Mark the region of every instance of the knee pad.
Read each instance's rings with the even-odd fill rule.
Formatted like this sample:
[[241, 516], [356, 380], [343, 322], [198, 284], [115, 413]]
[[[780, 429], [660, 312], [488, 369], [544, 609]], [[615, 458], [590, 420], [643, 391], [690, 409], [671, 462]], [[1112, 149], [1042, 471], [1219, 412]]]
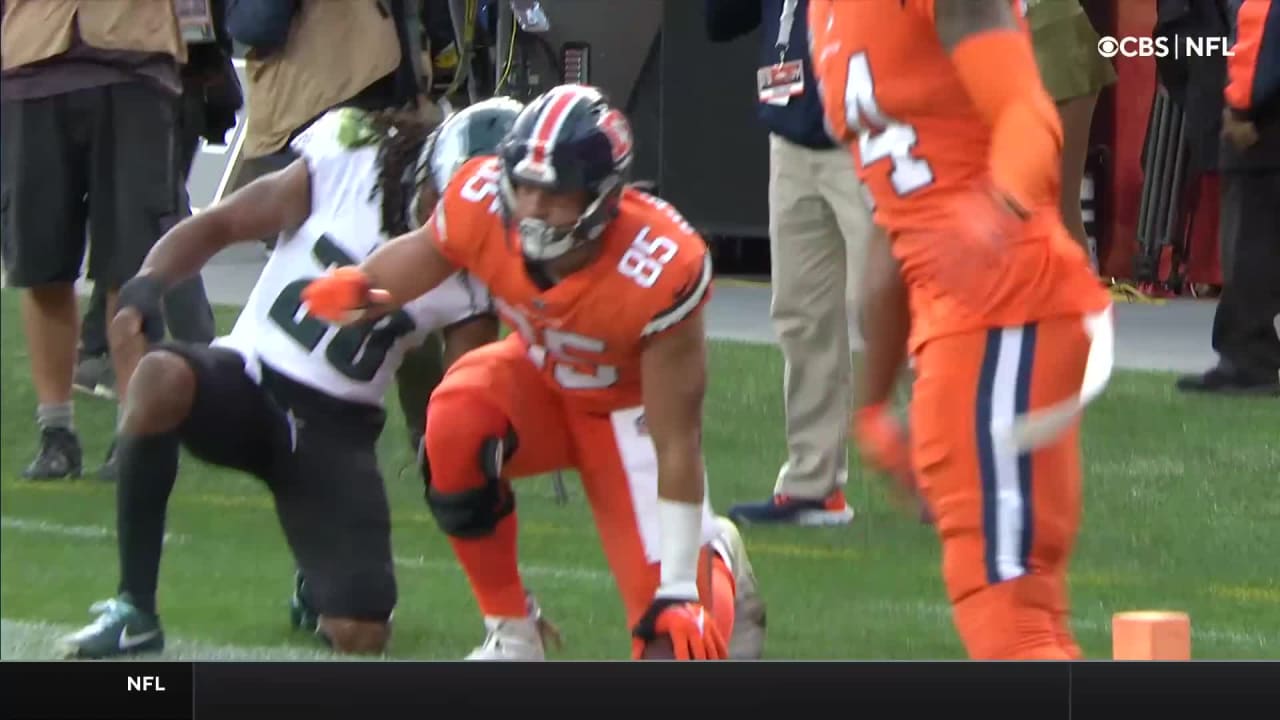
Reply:
[[509, 429], [503, 437], [487, 437], [482, 443], [475, 460], [478, 471], [483, 480], [480, 487], [451, 492], [441, 491], [431, 484], [430, 460], [423, 461], [427, 505], [442, 531], [452, 537], [463, 539], [485, 537], [492, 534], [501, 520], [515, 511], [515, 499], [509, 481], [501, 477], [502, 467], [516, 451], [517, 441], [513, 429]]

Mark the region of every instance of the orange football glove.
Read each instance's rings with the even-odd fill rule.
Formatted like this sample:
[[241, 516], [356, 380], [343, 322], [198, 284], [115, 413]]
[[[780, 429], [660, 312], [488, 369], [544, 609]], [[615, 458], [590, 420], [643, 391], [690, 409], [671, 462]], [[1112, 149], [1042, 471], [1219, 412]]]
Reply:
[[671, 640], [676, 660], [719, 660], [727, 657], [727, 644], [713, 619], [700, 603], [685, 600], [656, 598], [637, 623], [633, 632], [633, 659], [638, 660], [642, 658], [647, 645], [660, 636], [666, 636]]
[[372, 289], [368, 276], [356, 266], [343, 266], [335, 269], [311, 282], [301, 293], [301, 298], [307, 306], [310, 315], [334, 324], [348, 324], [356, 321], [365, 315], [366, 311], [380, 299], [385, 301], [386, 292]]
[[885, 404], [878, 404], [858, 409], [854, 414], [853, 436], [863, 456], [875, 469], [892, 475], [904, 489], [914, 495], [916, 488], [911, 468], [908, 440], [904, 429]]

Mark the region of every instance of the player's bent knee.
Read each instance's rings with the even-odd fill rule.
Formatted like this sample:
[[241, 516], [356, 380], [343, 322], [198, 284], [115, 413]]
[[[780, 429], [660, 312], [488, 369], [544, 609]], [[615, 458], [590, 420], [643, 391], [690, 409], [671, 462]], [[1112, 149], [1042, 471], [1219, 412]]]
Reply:
[[503, 466], [515, 453], [517, 440], [505, 415], [490, 404], [467, 393], [437, 393], [430, 404], [425, 438], [426, 458], [426, 502], [442, 531], [453, 537], [466, 539], [490, 535], [503, 519], [514, 512], [515, 500], [508, 481], [502, 477]]
[[194, 371], [186, 359], [175, 353], [164, 350], [153, 350], [142, 357], [133, 374], [122, 410], [121, 432], [133, 435], [149, 435], [173, 431], [188, 417], [194, 400], [196, 379]]
[[436, 485], [427, 484], [426, 503], [442, 531], [452, 537], [464, 539], [482, 537], [492, 534], [500, 522], [515, 511], [515, 499], [509, 481], [501, 477], [502, 462], [511, 456], [508, 448], [513, 447], [514, 437], [510, 435], [504, 437], [489, 437], [482, 441], [478, 452], [471, 456], [475, 466], [471, 472], [480, 477], [480, 485], [450, 492], [441, 488], [438, 475]]
[[389, 643], [391, 630], [389, 621], [364, 620], [349, 618], [321, 616], [318, 622], [318, 631], [334, 651], [338, 653], [360, 655], [381, 654], [385, 652]]
[[[349, 633], [358, 631], [367, 634], [377, 627], [388, 625], [396, 604], [398, 595], [395, 576], [389, 559], [384, 563], [372, 563], [340, 573], [330, 572], [318, 572], [307, 575], [309, 602], [321, 619], [320, 625], [323, 632], [325, 622], [334, 623], [338, 630]], [[326, 631], [323, 635], [337, 648], [342, 639]], [[358, 643], [353, 638], [345, 646]]]

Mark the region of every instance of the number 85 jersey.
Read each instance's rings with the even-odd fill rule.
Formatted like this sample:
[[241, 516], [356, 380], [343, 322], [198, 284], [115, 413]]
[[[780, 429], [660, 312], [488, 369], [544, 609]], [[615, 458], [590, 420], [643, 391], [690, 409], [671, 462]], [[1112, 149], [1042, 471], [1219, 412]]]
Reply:
[[617, 214], [601, 234], [599, 255], [585, 267], [545, 290], [532, 279], [515, 232], [503, 219], [499, 194], [500, 169], [497, 157], [480, 157], [463, 166], [450, 182], [430, 221], [440, 250], [448, 260], [487, 286], [500, 316], [519, 336], [546, 383], [561, 394], [568, 408], [591, 413], [606, 413], [641, 404], [641, 356], [648, 340], [694, 315], [711, 296], [712, 264], [706, 243], [670, 204], [631, 187], [623, 190]]
[[[809, 9], [810, 49], [829, 132], [836, 141], [853, 146], [863, 180], [871, 194], [877, 223], [894, 233], [909, 230], [936, 230], [947, 222], [943, 202], [934, 202], [957, 190], [968, 189], [987, 175], [990, 130], [973, 106], [934, 28], [934, 0], [812, 0]], [[1020, 19], [1021, 0], [1008, 0]]]

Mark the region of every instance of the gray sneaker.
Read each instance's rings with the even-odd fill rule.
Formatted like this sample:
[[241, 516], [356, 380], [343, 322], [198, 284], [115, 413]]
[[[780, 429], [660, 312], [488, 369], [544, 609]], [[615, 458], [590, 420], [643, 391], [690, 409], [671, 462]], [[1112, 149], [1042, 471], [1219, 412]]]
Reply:
[[99, 615], [95, 621], [82, 629], [61, 639], [60, 644], [67, 658], [90, 659], [101, 659], [161, 651], [164, 646], [164, 636], [157, 617], [134, 607], [126, 595], [96, 603], [91, 608], [91, 612]]
[[110, 399], [116, 399], [114, 368], [108, 355], [101, 355], [82, 356], [76, 367], [73, 378], [73, 387], [82, 392], [99, 397]]

